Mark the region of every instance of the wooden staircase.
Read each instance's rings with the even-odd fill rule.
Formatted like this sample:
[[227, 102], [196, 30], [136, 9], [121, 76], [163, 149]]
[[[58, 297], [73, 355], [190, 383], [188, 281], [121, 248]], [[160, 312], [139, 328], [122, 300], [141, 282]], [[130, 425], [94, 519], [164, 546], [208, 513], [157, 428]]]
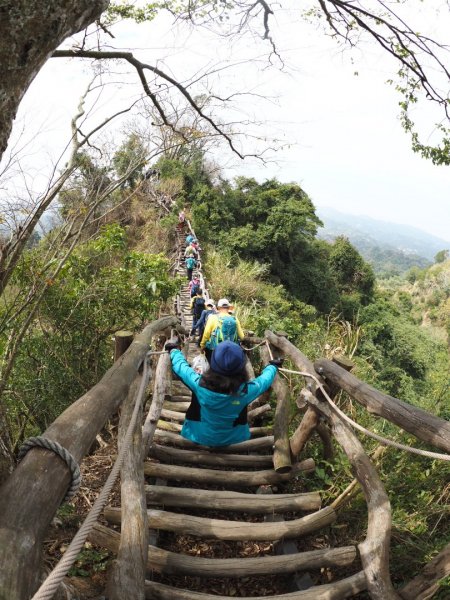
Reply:
[[[319, 492], [281, 493], [287, 483], [314, 470], [314, 460], [307, 459], [294, 465], [290, 472], [281, 474], [274, 471], [272, 452], [274, 439], [268, 427], [252, 428], [252, 439], [229, 447], [216, 449], [199, 446], [181, 437], [180, 431], [190, 400], [190, 392], [181, 381], [173, 379], [168, 390], [144, 471], [147, 479], [146, 492], [148, 524], [152, 531], [147, 563], [148, 573], [152, 575], [146, 583], [146, 598], [170, 600], [207, 600], [236, 597], [247, 598], [338, 599], [352, 597], [366, 589], [365, 573], [351, 567], [358, 555], [355, 546], [332, 548], [317, 542], [318, 532], [334, 523], [337, 515], [332, 507], [322, 507]], [[192, 327], [188, 281], [180, 291], [179, 303], [187, 331]], [[191, 338], [184, 346], [185, 356], [190, 363], [199, 352], [196, 340]], [[112, 507], [105, 510], [105, 518], [112, 524], [120, 524], [121, 509]], [[356, 573], [339, 580], [337, 574], [343, 571]], [[179, 264], [177, 274], [186, 277], [184, 268]], [[267, 595], [255, 595], [260, 590], [269, 590]], [[185, 236], [178, 236], [181, 248]], [[214, 594], [195, 591], [208, 589]], [[296, 546], [301, 539], [301, 552]]]

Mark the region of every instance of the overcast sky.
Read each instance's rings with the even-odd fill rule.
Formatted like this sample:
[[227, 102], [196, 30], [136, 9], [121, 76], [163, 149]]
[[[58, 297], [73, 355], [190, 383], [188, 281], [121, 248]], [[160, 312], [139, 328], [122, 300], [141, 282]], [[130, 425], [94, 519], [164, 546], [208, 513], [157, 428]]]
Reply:
[[[330, 206], [342, 211], [415, 226], [450, 241], [450, 167], [436, 167], [413, 153], [398, 120], [398, 94], [384, 82], [393, 75], [396, 68], [381, 52], [368, 44], [359, 51], [341, 53], [333, 40], [325, 37], [315, 26], [296, 23], [289, 12], [280, 12], [272, 22], [273, 35], [285, 63], [284, 71], [263, 68], [264, 62], [251, 62], [207, 78], [209, 83], [221, 89], [222, 94], [247, 90], [269, 97], [269, 102], [255, 96], [250, 99], [239, 98], [237, 117], [261, 121], [261, 126], [250, 128], [260, 136], [277, 137], [287, 146], [270, 156], [271, 160], [265, 165], [253, 160], [241, 161], [221, 151], [218, 156], [227, 176], [249, 175], [261, 180], [275, 176], [282, 181], [297, 181], [318, 206]], [[22, 140], [29, 138], [27, 164], [34, 170], [37, 180], [44, 175], [46, 159], [53, 161], [69, 139], [69, 123], [79, 98], [90, 76], [88, 62], [51, 59], [39, 74], [26, 95], [20, 109], [15, 129], [15, 137], [25, 125]], [[257, 39], [242, 39], [231, 46], [224, 40], [218, 41], [205, 31], [198, 33], [188, 32], [182, 27], [173, 27], [168, 18], [160, 18], [154, 23], [139, 25], [127, 22], [116, 29], [116, 39], [110, 41], [111, 46], [133, 49], [141, 60], [160, 65], [182, 80], [186, 80], [205, 65], [233, 63], [243, 59], [262, 58], [267, 46]], [[129, 77], [111, 76], [111, 80], [122, 81], [121, 89], [111, 84], [103, 95], [92, 118], [98, 119], [127, 98], [141, 93], [135, 74]], [[449, 9], [438, 20], [440, 33], [450, 31]], [[429, 131], [431, 135], [434, 116], [423, 109], [418, 118], [429, 117]], [[249, 137], [246, 149], [251, 149], [252, 141]]]

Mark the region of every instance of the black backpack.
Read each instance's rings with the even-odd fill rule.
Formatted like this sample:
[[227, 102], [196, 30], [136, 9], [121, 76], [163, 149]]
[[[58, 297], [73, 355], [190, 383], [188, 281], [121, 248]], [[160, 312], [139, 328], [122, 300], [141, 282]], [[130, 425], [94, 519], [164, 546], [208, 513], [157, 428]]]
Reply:
[[203, 297], [199, 297], [195, 299], [193, 307], [195, 316], [198, 318], [200, 317], [202, 312], [205, 308], [205, 300]]

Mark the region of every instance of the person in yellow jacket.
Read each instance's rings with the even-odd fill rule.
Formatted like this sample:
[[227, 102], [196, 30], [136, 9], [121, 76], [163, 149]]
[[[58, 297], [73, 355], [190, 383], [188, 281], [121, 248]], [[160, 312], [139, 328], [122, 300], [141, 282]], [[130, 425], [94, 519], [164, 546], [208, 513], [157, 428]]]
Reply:
[[223, 341], [228, 341], [237, 342], [244, 338], [244, 333], [238, 319], [233, 315], [229, 315], [230, 303], [225, 297], [218, 301], [217, 308], [217, 314], [213, 314], [209, 316], [200, 344], [201, 351], [205, 353], [206, 359], [210, 362], [212, 352], [217, 345]]

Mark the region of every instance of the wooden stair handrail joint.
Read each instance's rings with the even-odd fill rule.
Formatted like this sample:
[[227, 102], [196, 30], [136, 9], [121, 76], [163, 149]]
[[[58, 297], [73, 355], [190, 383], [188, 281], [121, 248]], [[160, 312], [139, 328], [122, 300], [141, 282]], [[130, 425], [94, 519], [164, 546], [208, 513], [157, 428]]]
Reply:
[[450, 422], [440, 418], [428, 412], [379, 391], [360, 380], [335, 363], [325, 359], [321, 359], [314, 362], [316, 369], [328, 380], [342, 389], [363, 406], [372, 414], [383, 417], [421, 440], [450, 453]]
[[[30, 451], [3, 485], [0, 491], [0, 598], [11, 600], [27, 600], [39, 584], [43, 538], [70, 482], [70, 472], [65, 463], [51, 451], [35, 448]], [[49, 427], [43, 434], [46, 438], [57, 442], [67, 449], [79, 463], [89, 450], [99, 432], [107, 421], [117, 410], [124, 399], [146, 355], [153, 335], [159, 331], [178, 324], [177, 318], [170, 316], [152, 322], [138, 335], [125, 353], [105, 374], [95, 386], [65, 410]]]
[[314, 398], [312, 401], [316, 407], [331, 423], [334, 436], [344, 451], [348, 458], [355, 476], [359, 483], [364, 494], [368, 509], [368, 522], [366, 539], [358, 545], [362, 564], [366, 575], [368, 591], [372, 600], [400, 600], [399, 596], [394, 589], [391, 582], [389, 570], [389, 560], [391, 525], [391, 512], [389, 499], [376, 470], [353, 431], [327, 404]]

